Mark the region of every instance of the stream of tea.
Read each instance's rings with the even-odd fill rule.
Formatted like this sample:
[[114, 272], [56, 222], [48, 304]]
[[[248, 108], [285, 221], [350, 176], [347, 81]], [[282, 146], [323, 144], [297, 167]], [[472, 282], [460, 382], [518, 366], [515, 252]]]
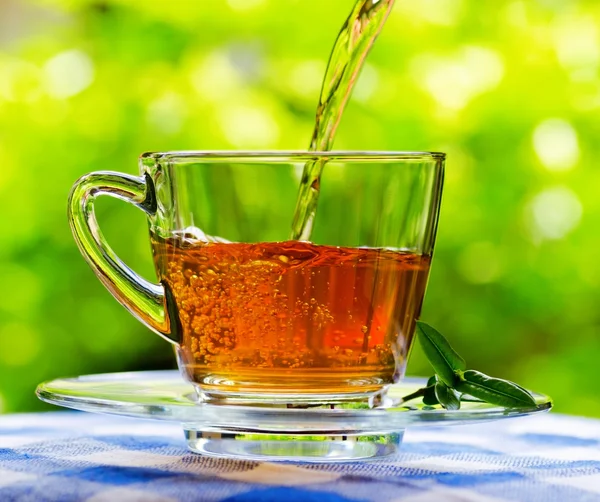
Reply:
[[[339, 122], [367, 55], [381, 30], [394, 4], [394, 0], [358, 0], [339, 33], [332, 50], [323, 80], [313, 133], [309, 149], [313, 151], [326, 151], [331, 149]], [[291, 240], [310, 240], [319, 195], [320, 181], [324, 163], [320, 161], [310, 161], [305, 165], [302, 176], [292, 226]]]

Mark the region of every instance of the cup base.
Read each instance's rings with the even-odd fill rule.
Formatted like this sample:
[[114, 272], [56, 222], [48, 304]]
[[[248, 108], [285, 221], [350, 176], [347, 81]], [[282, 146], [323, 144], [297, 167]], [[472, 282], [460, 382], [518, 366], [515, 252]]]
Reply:
[[234, 458], [239, 460], [272, 461], [328, 462], [341, 462], [375, 460], [398, 453], [405, 430], [387, 434], [365, 435], [320, 435], [308, 434], [289, 435], [262, 433], [224, 433], [195, 427], [190, 424], [184, 424], [184, 431], [189, 449], [193, 452], [214, 457]]
[[303, 407], [351, 402], [361, 402], [376, 405], [380, 403], [385, 396], [390, 384], [377, 377], [356, 379], [349, 379], [338, 385], [313, 385], [309, 391], [305, 381], [300, 385], [290, 379], [284, 380], [277, 384], [267, 384], [263, 382], [233, 381], [215, 376], [203, 379], [202, 383], [193, 383], [199, 402], [217, 404], [282, 405]]
[[386, 399], [387, 385], [373, 392], [360, 391], [353, 393], [334, 394], [284, 393], [257, 393], [207, 391], [201, 386], [195, 386], [197, 400], [202, 403], [226, 405], [239, 405], [268, 406], [294, 408], [307, 408], [317, 406], [321, 407], [343, 403], [365, 403], [370, 407], [381, 406]]

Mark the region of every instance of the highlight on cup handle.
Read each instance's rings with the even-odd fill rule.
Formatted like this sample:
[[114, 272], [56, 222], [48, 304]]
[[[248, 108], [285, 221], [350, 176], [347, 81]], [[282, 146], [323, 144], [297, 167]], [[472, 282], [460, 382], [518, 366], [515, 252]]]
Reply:
[[108, 171], [101, 171], [84, 175], [74, 185], [69, 196], [68, 211], [69, 222], [75, 239], [82, 254], [103, 284], [122, 305], [149, 328], [172, 343], [178, 344], [180, 331], [170, 320], [178, 317], [169, 315], [172, 311], [169, 305], [174, 305], [169, 290], [162, 285], [149, 282], [130, 269], [115, 253], [107, 243], [99, 227], [95, 216], [94, 205], [96, 197], [105, 195], [117, 198], [135, 205], [151, 218], [156, 212], [156, 200], [152, 181], [148, 175], [139, 177]]

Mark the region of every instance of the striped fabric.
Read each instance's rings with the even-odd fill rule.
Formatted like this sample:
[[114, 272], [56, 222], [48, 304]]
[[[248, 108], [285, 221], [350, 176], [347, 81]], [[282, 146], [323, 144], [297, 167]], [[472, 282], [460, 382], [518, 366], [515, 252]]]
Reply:
[[0, 416], [0, 501], [143, 501], [152, 502], [183, 501], [283, 501], [287, 502], [390, 501], [418, 502], [433, 501], [545, 501], [600, 501], [600, 421], [553, 414], [476, 425], [441, 428], [417, 428], [406, 431], [402, 454], [380, 461], [336, 464], [307, 464], [246, 462], [208, 458], [188, 452], [178, 424], [68, 412]]

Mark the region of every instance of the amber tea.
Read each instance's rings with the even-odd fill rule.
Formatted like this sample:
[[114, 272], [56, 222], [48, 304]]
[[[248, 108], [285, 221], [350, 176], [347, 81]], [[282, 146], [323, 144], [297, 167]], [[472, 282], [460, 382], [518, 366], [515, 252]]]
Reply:
[[153, 242], [155, 261], [163, 284], [172, 291], [182, 332], [181, 365], [190, 380], [201, 385], [203, 392], [210, 394], [224, 388], [236, 394], [313, 394], [339, 396], [377, 391], [403, 374], [414, 323], [419, 313], [429, 267], [429, 257], [383, 249], [344, 248], [294, 241], [258, 244], [206, 242], [155, 238]]

